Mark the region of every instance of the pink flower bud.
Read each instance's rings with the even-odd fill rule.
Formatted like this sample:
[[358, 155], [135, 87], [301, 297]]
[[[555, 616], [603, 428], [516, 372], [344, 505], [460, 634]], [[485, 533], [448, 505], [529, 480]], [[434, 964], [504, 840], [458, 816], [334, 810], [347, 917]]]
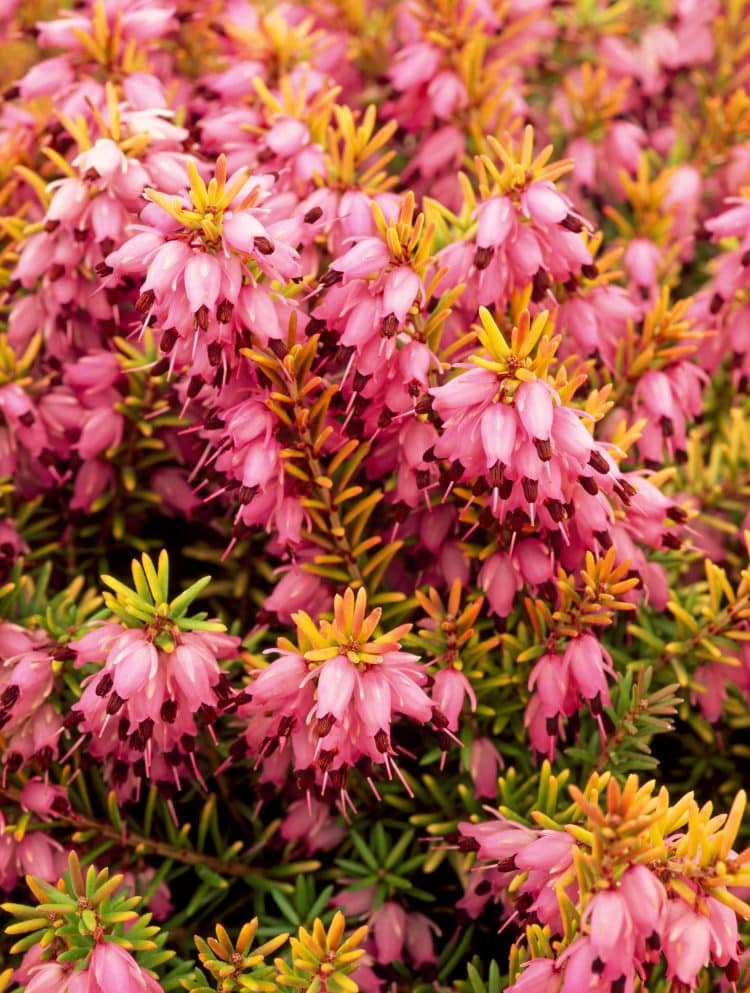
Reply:
[[569, 454], [584, 464], [588, 462], [595, 443], [592, 436], [582, 422], [581, 418], [575, 410], [564, 406], [554, 407], [554, 414], [552, 430], [552, 437], [557, 448], [564, 452]]
[[398, 266], [390, 272], [386, 279], [383, 294], [383, 311], [385, 315], [395, 314], [401, 324], [413, 303], [421, 287], [421, 281], [415, 272], [407, 266]]
[[490, 469], [499, 462], [503, 466], [508, 465], [511, 461], [515, 445], [517, 422], [517, 416], [512, 406], [501, 403], [494, 403], [485, 410], [481, 419], [481, 431], [482, 443], [487, 461], [487, 468]]
[[455, 732], [458, 727], [458, 718], [464, 705], [464, 697], [468, 697], [473, 712], [476, 708], [476, 697], [472, 687], [464, 674], [452, 668], [448, 668], [439, 671], [435, 676], [431, 694], [434, 704], [448, 720], [448, 729]]
[[564, 655], [564, 662], [569, 668], [578, 690], [585, 699], [590, 700], [599, 695], [604, 703], [608, 702], [609, 697], [605, 672], [613, 673], [611, 658], [595, 637], [588, 633], [571, 640], [567, 645]]
[[414, 965], [418, 968], [437, 961], [437, 957], [435, 953], [433, 936], [441, 933], [436, 924], [423, 914], [419, 913], [409, 913], [406, 920], [405, 948]]
[[363, 705], [358, 711], [365, 729], [373, 737], [380, 731], [390, 728], [392, 702], [390, 685], [386, 677], [375, 667], [366, 670], [361, 677], [361, 697]]
[[24, 809], [33, 813], [42, 819], [46, 819], [53, 815], [55, 804], [66, 799], [66, 790], [62, 787], [54, 785], [37, 778], [32, 778], [26, 782], [21, 792], [20, 801], [21, 805]]
[[[118, 273], [126, 275], [143, 272], [147, 267], [149, 261], [164, 244], [164, 238], [157, 231], [146, 231], [138, 234], [129, 239], [118, 249], [108, 255], [104, 261]], [[187, 256], [181, 243], [174, 242], [178, 252], [182, 254], [183, 262]]]
[[514, 397], [516, 410], [522, 425], [532, 440], [548, 440], [552, 429], [554, 410], [552, 397], [548, 386], [540, 380], [535, 380], [531, 382], [522, 382], [517, 389]]
[[61, 221], [72, 226], [76, 224], [88, 206], [89, 202], [87, 190], [83, 182], [75, 178], [71, 178], [60, 181], [50, 202], [45, 216], [48, 221]]
[[331, 264], [331, 268], [342, 273], [350, 279], [359, 278], [378, 272], [386, 265], [389, 259], [389, 252], [384, 242], [378, 238], [368, 237], [360, 241]]
[[477, 246], [481, 248], [495, 247], [501, 244], [507, 237], [514, 223], [513, 207], [508, 199], [504, 197], [494, 197], [481, 204], [477, 211], [478, 225], [476, 240]]
[[567, 669], [562, 656], [552, 653], [547, 653], [537, 661], [530, 675], [528, 684], [529, 688], [535, 690], [545, 717], [554, 717], [563, 711], [564, 703], [568, 688], [568, 676]]
[[456, 73], [444, 70], [432, 78], [428, 84], [427, 95], [431, 103], [435, 116], [442, 120], [450, 120], [456, 112], [466, 107], [468, 103], [468, 94], [462, 81]]
[[532, 538], [516, 543], [515, 557], [524, 581], [533, 586], [538, 586], [550, 580], [554, 574], [555, 569], [554, 558], [547, 547], [538, 539]]
[[569, 212], [568, 201], [555, 188], [551, 182], [535, 182], [528, 186], [521, 197], [521, 201], [524, 213], [538, 223], [545, 225], [558, 223], [564, 219]]
[[56, 962], [49, 961], [39, 965], [32, 970], [28, 981], [24, 987], [25, 993], [60, 993], [60, 990], [69, 989], [67, 983], [68, 971]]
[[107, 450], [116, 448], [121, 443], [124, 427], [124, 417], [110, 408], [102, 406], [94, 409], [87, 418], [76, 447], [82, 459], [92, 459]]
[[633, 923], [628, 911], [627, 904], [622, 894], [616, 890], [604, 890], [596, 893], [585, 910], [584, 917], [589, 923], [591, 945], [598, 957], [608, 965], [617, 962], [618, 966], [617, 971], [625, 975], [632, 970], [632, 962], [634, 951], [634, 932]]
[[337, 721], [341, 721], [350, 703], [357, 681], [357, 673], [354, 665], [343, 656], [337, 656], [324, 663], [321, 667], [317, 687], [317, 714], [319, 718], [332, 714]]
[[293, 118], [277, 118], [266, 136], [266, 144], [275, 154], [285, 157], [289, 157], [297, 153], [309, 140], [309, 132], [304, 123]]
[[619, 890], [626, 903], [628, 912], [634, 924], [645, 940], [655, 932], [661, 934], [667, 899], [665, 888], [659, 879], [645, 865], [637, 865], [629, 867], [621, 878]]
[[203, 305], [212, 312], [216, 305], [221, 286], [221, 265], [216, 257], [203, 252], [193, 253], [185, 265], [184, 276], [184, 284], [190, 308], [195, 314]]
[[535, 958], [525, 963], [521, 973], [513, 985], [508, 987], [508, 993], [556, 993], [561, 981], [554, 960], [547, 958]]
[[439, 49], [426, 42], [418, 42], [405, 46], [396, 54], [388, 74], [395, 88], [402, 91], [408, 90], [428, 82], [434, 78], [437, 73], [441, 57]]
[[488, 738], [476, 737], [471, 743], [469, 770], [478, 797], [493, 799], [496, 797], [498, 787], [497, 783], [499, 771], [504, 765], [501, 755], [493, 743]]
[[239, 252], [249, 255], [254, 252], [254, 242], [257, 237], [267, 237], [267, 230], [256, 217], [248, 211], [242, 211], [226, 216], [223, 221], [222, 230], [222, 235], [224, 243]]
[[389, 964], [398, 960], [402, 961], [407, 922], [406, 913], [400, 905], [392, 901], [387, 901], [370, 916], [370, 924], [375, 944], [375, 959], [382, 964]]
[[126, 632], [116, 639], [110, 648], [109, 662], [113, 670], [114, 689], [120, 697], [126, 700], [139, 691], [155, 673], [159, 663], [158, 653], [154, 645], [148, 641], [141, 630], [134, 629]]
[[193, 257], [190, 249], [182, 242], [173, 240], [163, 244], [154, 255], [148, 267], [147, 277], [141, 289], [145, 291], [151, 289], [157, 294], [175, 291], [180, 277], [188, 262]]
[[651, 290], [657, 285], [657, 268], [661, 261], [661, 253], [654, 243], [644, 238], [639, 237], [634, 239], [628, 244], [623, 257], [624, 264], [630, 277], [637, 286]]
[[95, 993], [143, 993], [152, 988], [145, 981], [149, 978], [126, 949], [112, 941], [105, 940], [96, 944], [90, 959], [89, 968], [99, 988]]
[[68, 59], [63, 56], [47, 59], [38, 62], [29, 69], [19, 84], [21, 96], [24, 100], [30, 100], [39, 96], [59, 93], [73, 82], [74, 74]]
[[507, 617], [512, 608], [516, 593], [521, 585], [520, 578], [516, 572], [509, 557], [502, 553], [495, 553], [485, 562], [480, 570], [478, 580], [481, 589], [486, 593], [489, 604], [493, 612], [500, 617]]
[[286, 697], [296, 693], [308, 674], [307, 664], [302, 656], [294, 654], [283, 654], [262, 671], [251, 685], [251, 691], [254, 699], [263, 705], [273, 705], [279, 703]]
[[695, 985], [698, 972], [708, 964], [710, 955], [711, 931], [708, 918], [695, 912], [681, 899], [674, 899], [667, 902], [665, 927], [662, 937], [662, 947], [667, 963], [667, 974], [669, 979], [677, 979], [691, 988]]
[[84, 175], [91, 168], [104, 179], [109, 180], [118, 172], [124, 173], [127, 168], [127, 159], [117, 143], [107, 138], [99, 138], [90, 149], [88, 149], [77, 156], [74, 163]]

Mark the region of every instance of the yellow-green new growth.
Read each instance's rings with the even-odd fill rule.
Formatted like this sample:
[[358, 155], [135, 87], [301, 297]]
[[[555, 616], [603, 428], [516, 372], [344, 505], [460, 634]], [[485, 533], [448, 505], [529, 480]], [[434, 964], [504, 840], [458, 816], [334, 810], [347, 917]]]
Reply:
[[[249, 177], [247, 170], [240, 170], [227, 184], [227, 169], [226, 156], [222, 153], [217, 160], [214, 176], [206, 184], [202, 177], [194, 160], [188, 160], [186, 167], [190, 181], [188, 193], [192, 208], [186, 207], [180, 199], [148, 187], [144, 191], [144, 195], [159, 206], [187, 230], [199, 233], [207, 247], [217, 247], [221, 242], [223, 216], [242, 189]], [[245, 210], [254, 205], [261, 191], [259, 186], [254, 186], [234, 209]]]
[[209, 987], [201, 975], [197, 984], [192, 980], [182, 983], [193, 993], [239, 993], [275, 993], [278, 989], [274, 967], [265, 963], [265, 958], [286, 943], [289, 937], [288, 933], [282, 933], [253, 949], [252, 945], [259, 925], [257, 917], [242, 927], [235, 943], [233, 943], [224, 927], [220, 924], [216, 926], [216, 936], [205, 940], [199, 936], [194, 937], [200, 962], [213, 979], [215, 986]]
[[344, 940], [345, 918], [341, 912], [337, 911], [327, 932], [320, 919], [316, 919], [310, 933], [303, 927], [299, 928], [298, 938], [291, 938], [292, 967], [282, 959], [277, 959], [278, 981], [281, 986], [310, 993], [358, 993], [358, 986], [350, 975], [365, 952], [360, 946], [367, 935], [367, 926], [362, 926]]
[[202, 577], [173, 599], [169, 600], [169, 563], [166, 551], [161, 550], [156, 567], [150, 556], [144, 553], [140, 562], [135, 558], [132, 563], [133, 588], [108, 575], [102, 575], [101, 579], [113, 592], [104, 592], [103, 596], [106, 606], [127, 626], [145, 628], [155, 643], [165, 651], [173, 651], [178, 631], [196, 631], [223, 632], [226, 628], [220, 621], [208, 620], [205, 611], [188, 617], [186, 612], [193, 602], [211, 581], [209, 576]]
[[363, 587], [355, 593], [349, 586], [343, 595], [335, 595], [334, 600], [334, 614], [332, 622], [324, 619], [317, 623], [304, 611], [298, 611], [292, 615], [297, 628], [299, 646], [295, 646], [286, 639], [279, 639], [279, 647], [285, 650], [298, 651], [314, 666], [342, 654], [353, 664], [362, 666], [379, 664], [386, 653], [399, 650], [401, 640], [411, 629], [411, 624], [405, 624], [378, 635], [374, 634], [383, 612], [379, 607], [367, 613], [367, 593]]
[[[131, 896], [122, 886], [123, 876], [119, 874], [111, 876], [107, 867], [98, 871], [91, 865], [84, 874], [76, 853], [69, 852], [68, 871], [55, 885], [33, 876], [26, 876], [26, 883], [38, 903], [34, 906], [12, 903], [2, 903], [2, 909], [16, 920], [5, 927], [5, 933], [12, 936], [21, 936], [9, 950], [11, 954], [22, 954], [37, 944], [44, 950], [54, 943], [58, 950], [57, 959], [64, 953], [68, 962], [83, 961], [96, 944], [105, 938], [132, 952], [155, 952], [158, 946], [154, 939], [159, 933], [159, 928], [151, 924], [151, 914], [141, 914], [136, 910], [142, 901], [141, 896]], [[161, 953], [161, 962], [170, 957], [172, 953]]]

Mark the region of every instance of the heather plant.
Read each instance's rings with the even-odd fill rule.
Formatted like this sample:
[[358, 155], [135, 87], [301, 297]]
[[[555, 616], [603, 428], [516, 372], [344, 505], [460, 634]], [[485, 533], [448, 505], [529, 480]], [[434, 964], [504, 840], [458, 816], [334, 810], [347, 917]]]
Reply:
[[284, 0], [0, 0], [0, 993], [736, 993], [750, 988], [750, 824], [746, 803], [750, 678], [750, 5], [744, 0]]

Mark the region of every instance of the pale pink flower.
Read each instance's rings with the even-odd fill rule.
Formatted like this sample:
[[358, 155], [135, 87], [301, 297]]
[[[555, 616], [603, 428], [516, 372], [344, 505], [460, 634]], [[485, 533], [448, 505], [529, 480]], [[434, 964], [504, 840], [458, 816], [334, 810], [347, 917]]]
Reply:
[[522, 587], [521, 579], [514, 568], [510, 557], [502, 553], [496, 553], [487, 559], [480, 569], [478, 580], [480, 588], [485, 592], [491, 610], [500, 617], [506, 617], [510, 614], [517, 591]]
[[628, 915], [643, 939], [647, 939], [654, 934], [661, 935], [667, 902], [667, 895], [663, 885], [653, 872], [643, 865], [634, 865], [627, 869], [620, 880], [619, 891], [625, 901]]
[[89, 993], [163, 993], [161, 986], [142, 968], [137, 964], [130, 952], [114, 942], [104, 940], [98, 943], [90, 957], [88, 969], [89, 975]]
[[611, 658], [596, 637], [590, 634], [584, 634], [570, 640], [565, 650], [564, 661], [569, 670], [578, 692], [585, 700], [590, 701], [599, 710], [602, 704], [608, 705], [610, 701], [606, 675], [614, 676], [614, 670]]
[[555, 993], [559, 988], [561, 980], [555, 960], [547, 958], [535, 958], [525, 963], [520, 975], [512, 985], [508, 987], [508, 993], [548, 993]]
[[458, 719], [464, 704], [464, 699], [468, 698], [473, 712], [476, 708], [476, 696], [470, 683], [464, 674], [453, 668], [445, 668], [435, 674], [431, 694], [434, 705], [439, 711], [441, 716], [447, 720], [447, 728], [451, 731], [456, 731], [458, 727]]
[[618, 889], [597, 891], [587, 906], [582, 919], [588, 924], [591, 946], [596, 956], [604, 962], [618, 975], [626, 975], [632, 971], [635, 948], [635, 935], [633, 922], [628, 911], [628, 903]]
[[420, 913], [408, 913], [406, 920], [405, 950], [410, 960], [417, 969], [422, 969], [437, 962], [437, 957], [434, 945], [434, 938], [441, 935], [440, 929], [429, 917]]
[[662, 934], [662, 947], [667, 963], [667, 974], [670, 979], [677, 979], [690, 987], [694, 987], [699, 970], [709, 964], [712, 935], [708, 917], [697, 913], [682, 899], [671, 899], [667, 904], [664, 930]]
[[60, 993], [68, 988], [67, 983], [71, 970], [56, 962], [50, 961], [38, 965], [31, 970], [28, 981], [24, 985], [25, 993]]
[[392, 901], [386, 901], [375, 911], [371, 914], [369, 922], [374, 942], [374, 953], [376, 961], [383, 964], [389, 964], [395, 961], [403, 960], [403, 953], [408, 921], [408, 917], [401, 905]]
[[497, 792], [497, 782], [499, 770], [504, 767], [504, 762], [500, 753], [490, 739], [482, 737], [475, 737], [471, 742], [469, 769], [477, 797], [495, 799]]

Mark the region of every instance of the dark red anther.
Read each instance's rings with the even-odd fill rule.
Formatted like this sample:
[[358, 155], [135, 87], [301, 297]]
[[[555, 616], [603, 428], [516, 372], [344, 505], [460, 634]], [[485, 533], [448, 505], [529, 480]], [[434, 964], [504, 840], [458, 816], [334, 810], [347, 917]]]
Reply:
[[260, 253], [264, 255], [271, 255], [275, 250], [275, 246], [271, 240], [264, 236], [258, 236], [254, 238], [254, 248]]
[[395, 337], [399, 330], [399, 323], [398, 319], [394, 313], [390, 313], [382, 321], [380, 332], [381, 336], [387, 339]]
[[391, 747], [389, 736], [385, 730], [381, 729], [375, 734], [374, 738], [375, 744], [378, 750], [382, 753], [386, 753], [390, 751]]
[[126, 701], [113, 691], [110, 696], [106, 708], [106, 713], [109, 715], [114, 715], [121, 709], [125, 702]]
[[490, 246], [486, 247], [477, 247], [474, 257], [474, 264], [477, 270], [481, 271], [487, 268], [490, 264], [494, 255], [494, 248]]
[[588, 464], [596, 471], [602, 474], [605, 474], [609, 472], [609, 464], [602, 454], [597, 449], [591, 452]]
[[550, 461], [552, 457], [552, 447], [550, 439], [534, 439], [534, 443], [539, 459], [544, 462]]
[[140, 313], [144, 315], [150, 311], [155, 302], [155, 294], [153, 290], [148, 290], [141, 293], [137, 299], [135, 305], [136, 310]]
[[534, 503], [536, 501], [538, 494], [538, 481], [527, 477], [524, 477], [522, 481], [522, 487], [525, 499], [530, 503]]
[[161, 352], [166, 354], [171, 352], [175, 345], [178, 339], [178, 334], [177, 329], [173, 327], [168, 327], [162, 333], [159, 346]]
[[597, 494], [600, 491], [595, 479], [591, 476], [584, 475], [584, 476], [579, 477], [579, 481], [583, 489], [592, 496]]

